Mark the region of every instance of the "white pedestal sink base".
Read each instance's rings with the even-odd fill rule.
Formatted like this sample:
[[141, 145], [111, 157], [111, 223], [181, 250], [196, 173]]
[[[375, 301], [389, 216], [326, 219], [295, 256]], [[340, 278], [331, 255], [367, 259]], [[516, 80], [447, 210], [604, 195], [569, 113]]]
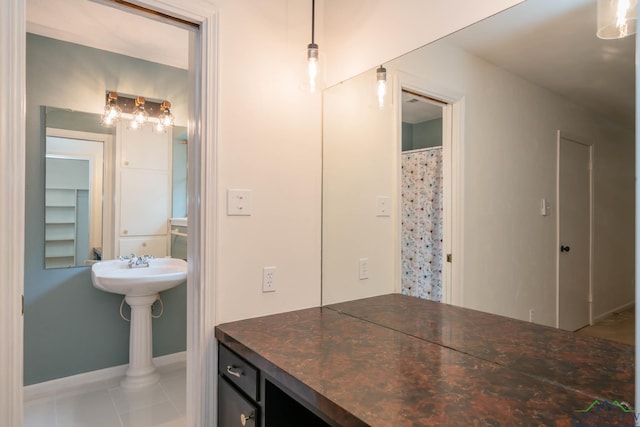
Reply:
[[126, 376], [121, 382], [122, 389], [130, 391], [140, 389], [156, 383], [159, 379], [159, 375], [155, 371], [155, 367], [152, 361], [152, 328], [151, 305], [158, 299], [158, 294], [143, 296], [126, 296], [125, 300], [130, 305], [131, 309], [129, 361], [129, 366], [126, 372]]

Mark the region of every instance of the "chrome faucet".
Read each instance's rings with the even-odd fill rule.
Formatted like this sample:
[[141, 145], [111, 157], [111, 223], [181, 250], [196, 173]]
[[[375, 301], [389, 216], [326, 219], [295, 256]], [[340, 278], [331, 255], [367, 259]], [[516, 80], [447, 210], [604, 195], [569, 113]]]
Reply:
[[125, 261], [123, 260], [128, 260], [128, 268], [140, 268], [149, 267], [149, 260], [155, 257], [151, 255], [147, 255], [137, 256], [133, 253], [129, 254], [131, 255], [125, 256], [120, 256], [119, 259]]

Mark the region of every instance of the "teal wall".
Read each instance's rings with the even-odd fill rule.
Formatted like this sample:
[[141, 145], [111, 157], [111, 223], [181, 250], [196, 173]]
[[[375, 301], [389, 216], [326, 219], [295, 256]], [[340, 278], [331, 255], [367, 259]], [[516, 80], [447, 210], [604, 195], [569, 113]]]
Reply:
[[[92, 286], [89, 267], [44, 270], [44, 169], [45, 106], [52, 106], [97, 113], [103, 110], [106, 89], [158, 99], [170, 99], [176, 111], [186, 114], [187, 85], [188, 81], [187, 71], [38, 36], [27, 34], [26, 178], [25, 277], [24, 289], [25, 301], [24, 332], [24, 381], [26, 385], [128, 363], [129, 324], [121, 319], [118, 311], [122, 296], [99, 291]], [[186, 350], [186, 285], [182, 285], [162, 294], [165, 312], [162, 318], [153, 321], [154, 357]]]
[[187, 140], [187, 127], [175, 126], [172, 137], [172, 163], [173, 161], [172, 172], [173, 185], [172, 194], [172, 217], [180, 218], [187, 217], [187, 144], [182, 144], [180, 140]]
[[406, 151], [438, 146], [442, 146], [442, 118], [436, 119], [414, 124], [402, 122], [402, 151]]

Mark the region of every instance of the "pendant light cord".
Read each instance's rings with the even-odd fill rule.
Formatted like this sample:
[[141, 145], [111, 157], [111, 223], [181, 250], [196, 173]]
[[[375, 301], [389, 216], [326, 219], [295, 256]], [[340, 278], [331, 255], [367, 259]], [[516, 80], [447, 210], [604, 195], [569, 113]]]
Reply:
[[315, 24], [315, 0], [312, 0], [312, 41], [311, 39], [312, 44], [315, 44], [314, 36]]

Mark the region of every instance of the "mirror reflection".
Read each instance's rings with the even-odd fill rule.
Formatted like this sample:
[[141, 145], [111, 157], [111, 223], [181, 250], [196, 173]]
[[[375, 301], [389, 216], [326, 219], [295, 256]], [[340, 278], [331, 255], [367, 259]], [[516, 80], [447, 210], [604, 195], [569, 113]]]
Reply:
[[442, 301], [442, 268], [444, 255], [443, 246], [444, 233], [443, 222], [445, 213], [444, 206], [443, 179], [443, 104], [418, 93], [403, 88], [401, 95], [401, 139], [402, 143], [401, 164], [400, 216], [401, 220], [401, 293], [409, 295], [437, 301]]
[[100, 118], [97, 114], [76, 112], [47, 106], [46, 116], [45, 205], [45, 268], [57, 268], [83, 266], [102, 259], [102, 249], [103, 223], [102, 216], [104, 165], [104, 153], [111, 149], [112, 130], [99, 126]]
[[[114, 127], [101, 126], [101, 115], [47, 106], [46, 111], [45, 208], [45, 269], [86, 266], [96, 261], [113, 258], [123, 254], [142, 253], [160, 257], [171, 255], [186, 260], [187, 128], [177, 125], [167, 132], [151, 132], [151, 123], [144, 129], [134, 131], [121, 124]], [[104, 202], [119, 197], [114, 205]], [[113, 166], [115, 156], [119, 157], [118, 165]]]
[[[502, 13], [384, 64], [389, 91], [382, 108], [376, 101], [376, 68], [357, 76], [324, 91], [323, 118], [323, 305], [389, 293], [403, 293], [570, 330], [574, 330], [634, 304], [634, 278], [634, 38], [603, 40], [596, 38], [596, 2], [592, 0], [553, 1], [528, 0]], [[441, 157], [427, 150], [424, 159], [412, 159], [424, 172], [407, 165], [409, 157], [417, 157], [407, 136], [416, 134], [415, 124], [406, 119], [412, 105], [423, 100], [441, 109]], [[407, 205], [421, 199], [434, 200], [434, 205]]]

